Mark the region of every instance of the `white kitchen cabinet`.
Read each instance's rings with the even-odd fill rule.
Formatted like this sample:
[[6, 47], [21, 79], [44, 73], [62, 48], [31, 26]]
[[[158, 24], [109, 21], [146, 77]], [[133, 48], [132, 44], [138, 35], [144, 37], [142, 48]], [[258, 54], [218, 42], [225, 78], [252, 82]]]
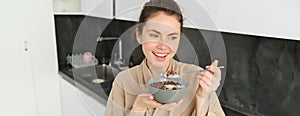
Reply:
[[133, 21], [138, 21], [139, 15], [142, 9], [142, 6], [148, 1], [150, 0], [115, 0], [115, 18], [117, 19]]
[[[29, 52], [25, 50], [25, 42], [28, 41], [28, 31], [23, 30], [28, 30], [27, 21], [25, 20], [17, 20], [20, 19], [24, 19], [27, 10], [29, 9], [22, 5], [27, 3], [21, 1], [17, 4], [13, 4], [15, 3], [7, 0], [6, 5], [1, 5], [0, 9], [3, 11], [7, 9], [12, 9], [16, 8], [16, 10], [12, 10], [9, 12], [4, 12], [5, 17], [3, 17], [0, 23], [1, 35], [0, 49], [1, 53], [0, 61], [1, 65], [1, 71], [0, 92], [1, 90], [0, 108], [1, 110], [0, 115], [3, 116], [9, 115], [14, 116], [22, 115], [31, 116], [37, 116], [37, 112], [36, 99], [34, 87], [34, 80], [32, 72], [30, 56]], [[10, 5], [13, 7], [4, 7]], [[21, 15], [14, 15], [19, 14]]]
[[[76, 84], [74, 85], [62, 78], [61, 79], [61, 92], [62, 108], [63, 116], [102, 116], [104, 115], [105, 107], [102, 103], [100, 103], [93, 98], [88, 95], [84, 92], [77, 88]], [[69, 80], [72, 81], [74, 80]]]
[[81, 4], [80, 0], [53, 0], [53, 11], [56, 12], [80, 12], [81, 10]]
[[89, 16], [99, 17], [102, 18], [113, 19], [113, 0], [81, 0], [81, 12]]
[[[184, 22], [183, 26], [186, 27], [217, 31], [243, 34], [270, 37], [289, 39], [300, 40], [300, 35], [298, 32], [300, 25], [300, 14], [296, 11], [300, 11], [300, 7], [296, 6], [300, 4], [300, 1], [264, 0], [265, 1], [257, 0], [248, 1], [234, 0], [188, 0], [190, 1], [182, 0], [175, 0], [179, 5], [182, 9], [184, 17]], [[115, 0], [115, 18], [124, 20], [137, 21], [143, 5], [143, 4], [149, 0]]]
[[216, 30], [216, 25], [213, 20], [211, 16], [211, 15], [210, 11], [205, 7], [207, 7], [206, 5], [202, 5], [201, 2], [200, 2], [196, 0], [182, 1], [184, 0], [175, 0], [178, 4], [181, 9], [184, 18], [183, 25], [184, 27], [201, 29], [212, 30]]
[[181, 3], [186, 4], [183, 8], [188, 8], [192, 10], [186, 11], [189, 13], [187, 18], [191, 19], [195, 22], [197, 28], [204, 29], [214, 30], [224, 32], [236, 33], [249, 35], [253, 35], [278, 38], [300, 40], [300, 35], [298, 32], [300, 25], [300, 14], [296, 11], [300, 11], [300, 7], [296, 6], [300, 4], [300, 1], [265, 0], [251, 0], [247, 1], [241, 0], [197, 0], [186, 2], [181, 1], [183, 0], [175, 0]]
[[[179, 5], [182, 10], [185, 19], [183, 25], [184, 27], [197, 28], [201, 27], [202, 28], [204, 27], [209, 28], [213, 28], [215, 24], [210, 19], [210, 17], [208, 17], [206, 12], [204, 8], [200, 7], [199, 8], [200, 4], [197, 1], [193, 0], [191, 1], [175, 0]], [[138, 21], [142, 8], [145, 3], [149, 1], [150, 0], [114, 0], [116, 1], [115, 6], [115, 13], [116, 11], [115, 18], [117, 19], [134, 21]]]
[[[297, 31], [300, 26], [300, 14], [296, 11], [300, 11], [300, 7], [297, 6], [300, 2], [296, 1], [268, 0], [263, 1], [257, 0], [248, 1], [234, 0], [191, 0], [187, 1], [183, 0], [175, 0], [182, 9], [184, 17], [184, 27], [194, 28], [217, 31], [261, 36], [290, 39], [300, 40], [300, 36]], [[145, 2], [150, 1], [148, 0], [81, 0], [81, 13], [91, 16], [112, 19], [114, 18], [122, 20], [134, 21], [138, 21], [140, 13]], [[61, 6], [65, 6], [71, 9], [77, 7], [78, 0], [54, 0], [55, 9], [61, 10]], [[71, 5], [63, 5], [71, 1], [72, 1]]]
[[6, 12], [2, 12], [3, 18], [2, 16], [0, 24], [1, 38], [0, 47], [1, 55], [0, 59], [1, 69], [1, 76], [0, 89], [1, 93], [0, 106], [0, 116], [61, 116], [59, 84], [55, 41], [54, 32], [54, 20], [52, 14], [52, 1], [28, 0], [22, 0], [20, 1], [7, 1], [3, 4], [0, 5], [0, 10]]
[[113, 19], [113, 0], [53, 0], [53, 8], [54, 14], [59, 15], [83, 15], [96, 17], [109, 19]]

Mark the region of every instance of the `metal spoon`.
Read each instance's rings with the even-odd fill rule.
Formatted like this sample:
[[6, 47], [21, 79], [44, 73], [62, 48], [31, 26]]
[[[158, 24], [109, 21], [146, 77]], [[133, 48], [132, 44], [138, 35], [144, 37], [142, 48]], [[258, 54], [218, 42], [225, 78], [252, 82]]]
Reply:
[[[182, 78], [182, 75], [191, 74], [201, 72], [206, 71], [209, 66], [204, 67], [207, 69], [202, 69], [193, 71], [187, 72], [182, 73], [181, 76]], [[225, 68], [225, 66], [218, 66], [218, 68], [223, 69], [221, 68]]]

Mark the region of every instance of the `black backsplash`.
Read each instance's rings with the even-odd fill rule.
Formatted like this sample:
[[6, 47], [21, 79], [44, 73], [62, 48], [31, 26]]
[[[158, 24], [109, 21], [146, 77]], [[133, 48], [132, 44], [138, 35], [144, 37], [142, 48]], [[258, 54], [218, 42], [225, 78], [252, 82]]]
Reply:
[[84, 16], [74, 16], [70, 15], [66, 16], [58, 15], [59, 16], [55, 16], [55, 26], [56, 40], [58, 57], [58, 61], [59, 65], [66, 65], [66, 59], [67, 55], [72, 53], [73, 45], [76, 34], [82, 20], [83, 20]]
[[[92, 17], [87, 16], [75, 15], [55, 15], [55, 26], [57, 42], [58, 59], [59, 65], [67, 65], [66, 59], [67, 55], [74, 53], [92, 52], [101, 62], [107, 62], [111, 57], [111, 53], [114, 45], [117, 40], [106, 40], [97, 42], [97, 37], [119, 37], [122, 33], [136, 23], [132, 22], [115, 20], [111, 20]], [[101, 61], [102, 59], [106, 59], [106, 61]]]
[[[300, 113], [299, 109], [300, 99], [300, 42], [296, 41], [277, 38], [271, 38], [255, 36], [235, 34], [231, 33], [222, 33], [226, 49], [227, 61], [226, 79], [220, 96], [220, 100], [222, 105], [235, 111], [241, 112], [245, 114], [279, 116], [296, 115]], [[129, 28], [136, 24], [134, 22], [115, 20], [110, 20], [92, 17], [79, 16], [71, 16], [55, 15], [55, 24], [57, 43], [58, 61], [60, 65], [66, 65], [65, 57], [75, 51], [78, 52], [92, 51], [98, 59], [110, 59], [112, 49], [116, 41], [117, 40], [107, 40], [97, 43], [95, 39], [99, 36], [104, 37], [118, 37]], [[211, 61], [207, 46], [201, 35], [197, 30], [187, 28], [183, 28], [183, 32], [191, 42], [196, 51], [200, 66], [204, 66], [210, 63]], [[143, 57], [140, 49], [135, 51], [134, 58], [142, 59]], [[86, 26], [80, 28], [80, 33], [76, 33], [80, 25], [83, 20], [88, 20]], [[76, 44], [83, 44], [83, 49], [78, 50], [74, 50], [73, 45]], [[85, 38], [84, 40], [78, 43], [74, 43], [75, 36], [78, 38]], [[88, 44], [86, 41], [92, 42]], [[102, 31], [104, 33], [98, 33]]]
[[298, 41], [287, 40], [275, 38], [259, 37], [227, 33], [223, 33], [223, 36], [226, 48], [228, 62], [226, 78], [220, 99], [232, 107], [240, 109], [272, 116], [278, 115], [279, 116], [294, 116], [298, 115], [300, 111], [298, 110], [300, 102], [300, 42]]

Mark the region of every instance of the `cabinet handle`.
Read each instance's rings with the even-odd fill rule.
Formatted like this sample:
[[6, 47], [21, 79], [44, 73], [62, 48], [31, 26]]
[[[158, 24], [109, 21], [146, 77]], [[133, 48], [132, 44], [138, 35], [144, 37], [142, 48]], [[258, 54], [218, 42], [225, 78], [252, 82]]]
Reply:
[[28, 51], [28, 42], [26, 41], [24, 41], [24, 50], [27, 51]]

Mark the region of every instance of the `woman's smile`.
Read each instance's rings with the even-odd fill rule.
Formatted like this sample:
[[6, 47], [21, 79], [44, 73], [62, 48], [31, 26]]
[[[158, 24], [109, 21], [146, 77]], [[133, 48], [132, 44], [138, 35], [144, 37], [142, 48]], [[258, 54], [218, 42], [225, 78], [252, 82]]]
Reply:
[[156, 60], [161, 61], [167, 60], [166, 59], [166, 58], [169, 53], [163, 52], [152, 52], [154, 55]]

